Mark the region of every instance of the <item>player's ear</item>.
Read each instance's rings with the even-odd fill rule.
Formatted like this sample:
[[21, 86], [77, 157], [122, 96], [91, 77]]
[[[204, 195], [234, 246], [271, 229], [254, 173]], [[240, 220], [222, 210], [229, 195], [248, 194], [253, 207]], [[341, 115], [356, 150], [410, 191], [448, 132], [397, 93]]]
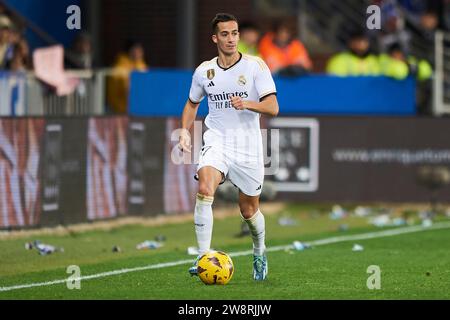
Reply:
[[217, 35], [215, 34], [213, 34], [212, 36], [212, 40], [216, 45], [218, 42]]

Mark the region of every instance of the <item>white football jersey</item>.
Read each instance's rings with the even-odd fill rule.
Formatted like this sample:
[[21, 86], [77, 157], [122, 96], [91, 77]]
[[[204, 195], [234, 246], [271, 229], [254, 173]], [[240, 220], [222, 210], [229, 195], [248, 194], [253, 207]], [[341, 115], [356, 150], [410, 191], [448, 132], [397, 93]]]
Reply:
[[249, 134], [261, 136], [260, 127], [260, 114], [249, 110], [237, 110], [233, 108], [230, 102], [231, 95], [239, 95], [243, 100], [258, 101], [271, 94], [276, 94], [276, 88], [270, 71], [265, 62], [261, 59], [257, 57], [244, 54], [241, 54], [240, 59], [233, 65], [225, 69], [218, 65], [218, 57], [203, 63], [195, 70], [190, 91], [189, 98], [193, 103], [200, 103], [206, 95], [208, 100], [209, 112], [205, 120], [205, 124], [207, 128], [216, 133], [224, 136]]

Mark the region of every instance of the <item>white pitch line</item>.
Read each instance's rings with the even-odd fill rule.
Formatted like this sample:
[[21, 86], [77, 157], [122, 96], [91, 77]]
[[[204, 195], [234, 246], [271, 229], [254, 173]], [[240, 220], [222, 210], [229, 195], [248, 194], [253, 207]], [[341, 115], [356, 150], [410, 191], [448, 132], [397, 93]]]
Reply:
[[[360, 240], [364, 240], [385, 237], [417, 232], [450, 228], [450, 222], [444, 222], [442, 223], [437, 223], [429, 227], [415, 226], [400, 228], [354, 235], [334, 237], [316, 240], [307, 243], [313, 246], [317, 246], [341, 242]], [[133, 272], [153, 269], [157, 269], [192, 263], [192, 259], [187, 260], [181, 260], [172, 262], [155, 264], [146, 266], [122, 269], [85, 276], [78, 278], [71, 278], [70, 281], [95, 279]], [[59, 284], [67, 283], [68, 279], [62, 279], [45, 282], [33, 283], [4, 287], [0, 287], [0, 292], [36, 287], [49, 286]], [[268, 253], [293, 248], [293, 245], [284, 245], [282, 246], [275, 246], [267, 248]], [[253, 254], [252, 250], [238, 252], [230, 253], [230, 256], [235, 257]]]
[[[106, 272], [85, 276], [82, 276], [78, 278], [71, 278], [70, 281], [77, 281], [86, 280], [105, 277], [121, 274], [152, 269], [156, 269], [174, 266], [185, 264], [192, 263], [192, 259], [188, 260], [182, 260], [173, 262], [163, 263], [145, 266], [141, 267], [129, 268], [122, 269]], [[59, 284], [67, 283], [68, 279], [59, 279], [61, 280], [56, 280], [45, 282], [27, 284], [19, 285], [8, 287], [0, 287], [0, 292], [9, 291], [20, 289], [35, 287], [48, 286], [52, 285]]]

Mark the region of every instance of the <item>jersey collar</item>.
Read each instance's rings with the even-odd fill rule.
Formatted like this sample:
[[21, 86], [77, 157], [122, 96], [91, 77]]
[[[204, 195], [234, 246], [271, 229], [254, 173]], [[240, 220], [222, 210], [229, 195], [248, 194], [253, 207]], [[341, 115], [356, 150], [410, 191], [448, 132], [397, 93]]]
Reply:
[[227, 68], [222, 68], [224, 67], [220, 66], [218, 59], [218, 58], [217, 56], [216, 62], [219, 68], [220, 68], [225, 71], [226, 71], [233, 67], [241, 61], [243, 55], [241, 55], [243, 54], [239, 52], [240, 57], [239, 58], [235, 63]]

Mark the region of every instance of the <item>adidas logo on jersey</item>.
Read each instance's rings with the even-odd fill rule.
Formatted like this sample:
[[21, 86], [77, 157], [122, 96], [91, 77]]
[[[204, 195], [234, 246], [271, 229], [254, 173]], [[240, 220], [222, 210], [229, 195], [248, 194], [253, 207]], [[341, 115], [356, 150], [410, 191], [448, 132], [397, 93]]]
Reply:
[[208, 85], [207, 87], [214, 87], [215, 85], [213, 81], [211, 81]]

